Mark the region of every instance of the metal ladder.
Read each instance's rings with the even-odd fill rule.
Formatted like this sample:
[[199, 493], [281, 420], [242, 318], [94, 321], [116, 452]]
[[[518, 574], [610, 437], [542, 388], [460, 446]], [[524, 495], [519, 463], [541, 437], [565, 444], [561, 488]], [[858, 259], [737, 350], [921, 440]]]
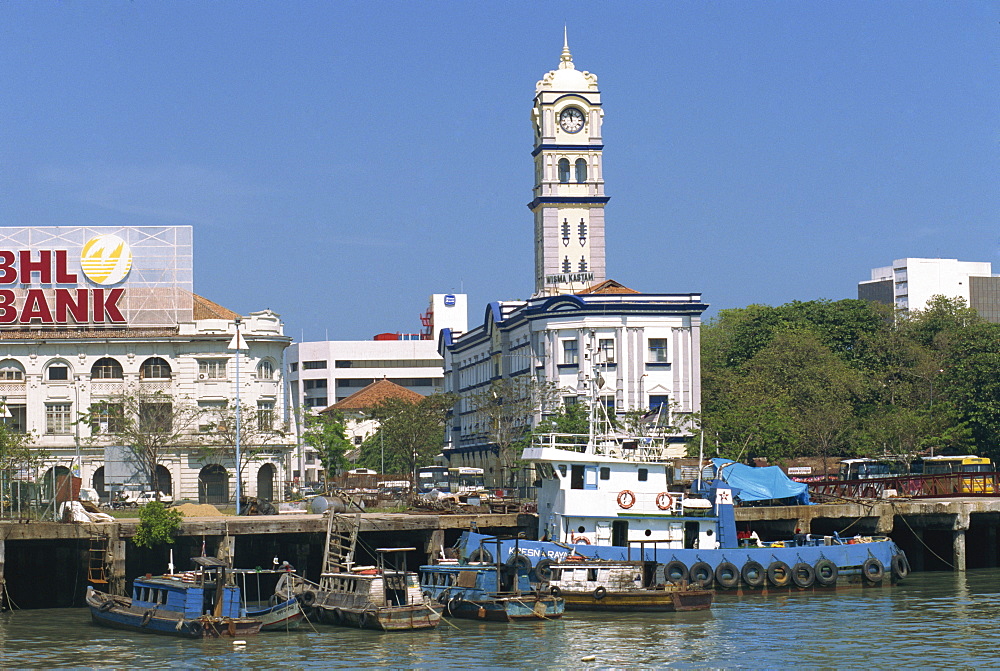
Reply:
[[108, 584], [107, 573], [107, 567], [109, 552], [109, 538], [98, 534], [92, 534], [90, 538], [90, 544], [88, 550], [88, 569], [87, 574], [89, 582], [96, 585], [104, 584]]

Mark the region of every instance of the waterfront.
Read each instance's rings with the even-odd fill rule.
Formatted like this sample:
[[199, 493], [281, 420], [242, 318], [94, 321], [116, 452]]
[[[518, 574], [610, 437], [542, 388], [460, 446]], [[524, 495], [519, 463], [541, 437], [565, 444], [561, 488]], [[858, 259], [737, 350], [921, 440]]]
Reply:
[[583, 658], [595, 654], [594, 667], [862, 667], [869, 668], [995, 666], [1000, 662], [996, 641], [1000, 636], [1000, 569], [987, 569], [956, 573], [935, 572], [912, 575], [905, 584], [891, 588], [744, 598], [720, 597], [712, 612], [618, 616], [574, 612], [561, 620], [508, 625], [449, 620], [436, 631], [386, 634], [317, 625], [315, 632], [307, 627], [295, 633], [269, 633], [247, 639], [246, 648], [234, 649], [232, 640], [191, 641], [157, 636], [134, 636], [93, 626], [85, 609], [53, 609], [18, 611], [0, 616], [0, 663], [3, 667], [234, 668], [356, 668], [360, 667], [429, 668], [524, 668], [580, 666]]

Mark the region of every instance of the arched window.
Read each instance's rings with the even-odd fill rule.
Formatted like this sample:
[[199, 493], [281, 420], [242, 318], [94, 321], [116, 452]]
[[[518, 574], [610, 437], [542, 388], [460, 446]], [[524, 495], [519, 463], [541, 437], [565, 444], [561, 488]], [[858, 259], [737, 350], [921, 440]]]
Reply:
[[145, 360], [142, 365], [140, 371], [140, 379], [171, 379], [171, 368], [167, 361], [159, 357], [152, 357]]
[[585, 158], [580, 158], [575, 161], [576, 183], [585, 183], [587, 180], [587, 162]]
[[258, 366], [256, 372], [257, 379], [262, 380], [274, 380], [274, 366], [272, 362], [268, 360], [262, 360]]
[[91, 370], [91, 379], [123, 379], [123, 370], [121, 364], [113, 358], [105, 357], [96, 361]]
[[5, 381], [24, 381], [24, 373], [23, 368], [17, 361], [11, 360], [6, 360], [0, 363], [0, 380]]
[[558, 175], [560, 183], [569, 183], [570, 179], [570, 164], [567, 158], [559, 159], [558, 166]]
[[45, 379], [49, 381], [54, 381], [58, 382], [63, 381], [68, 381], [70, 378], [70, 370], [68, 364], [64, 361], [57, 360], [50, 363], [45, 370]]

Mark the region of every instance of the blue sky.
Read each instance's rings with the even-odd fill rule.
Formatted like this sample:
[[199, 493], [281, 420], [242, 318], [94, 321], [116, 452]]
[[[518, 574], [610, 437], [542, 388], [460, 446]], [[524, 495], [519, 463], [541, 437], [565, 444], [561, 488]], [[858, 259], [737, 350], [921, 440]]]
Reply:
[[911, 255], [1000, 262], [998, 87], [1000, 4], [993, 2], [394, 2], [96, 2], [0, 2], [0, 225], [194, 225], [195, 290], [241, 313], [269, 307], [282, 314], [288, 334], [298, 339], [366, 339], [383, 331], [416, 331], [431, 292], [468, 292], [471, 322], [478, 323], [489, 300], [527, 298], [533, 289], [530, 110], [536, 80], [558, 64], [564, 22], [577, 68], [597, 73], [603, 97], [609, 276], [644, 292], [702, 292], [713, 311], [755, 303], [852, 297], [871, 268]]

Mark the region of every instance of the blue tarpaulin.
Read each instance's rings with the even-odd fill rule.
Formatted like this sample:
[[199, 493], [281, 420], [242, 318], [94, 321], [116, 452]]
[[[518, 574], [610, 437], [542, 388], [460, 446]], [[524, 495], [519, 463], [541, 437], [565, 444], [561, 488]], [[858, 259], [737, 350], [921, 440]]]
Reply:
[[714, 458], [713, 463], [717, 473], [716, 478], [740, 490], [735, 496], [738, 501], [743, 502], [790, 499], [796, 504], [809, 505], [808, 484], [791, 481], [779, 467], [775, 466], [756, 468], [721, 458]]

